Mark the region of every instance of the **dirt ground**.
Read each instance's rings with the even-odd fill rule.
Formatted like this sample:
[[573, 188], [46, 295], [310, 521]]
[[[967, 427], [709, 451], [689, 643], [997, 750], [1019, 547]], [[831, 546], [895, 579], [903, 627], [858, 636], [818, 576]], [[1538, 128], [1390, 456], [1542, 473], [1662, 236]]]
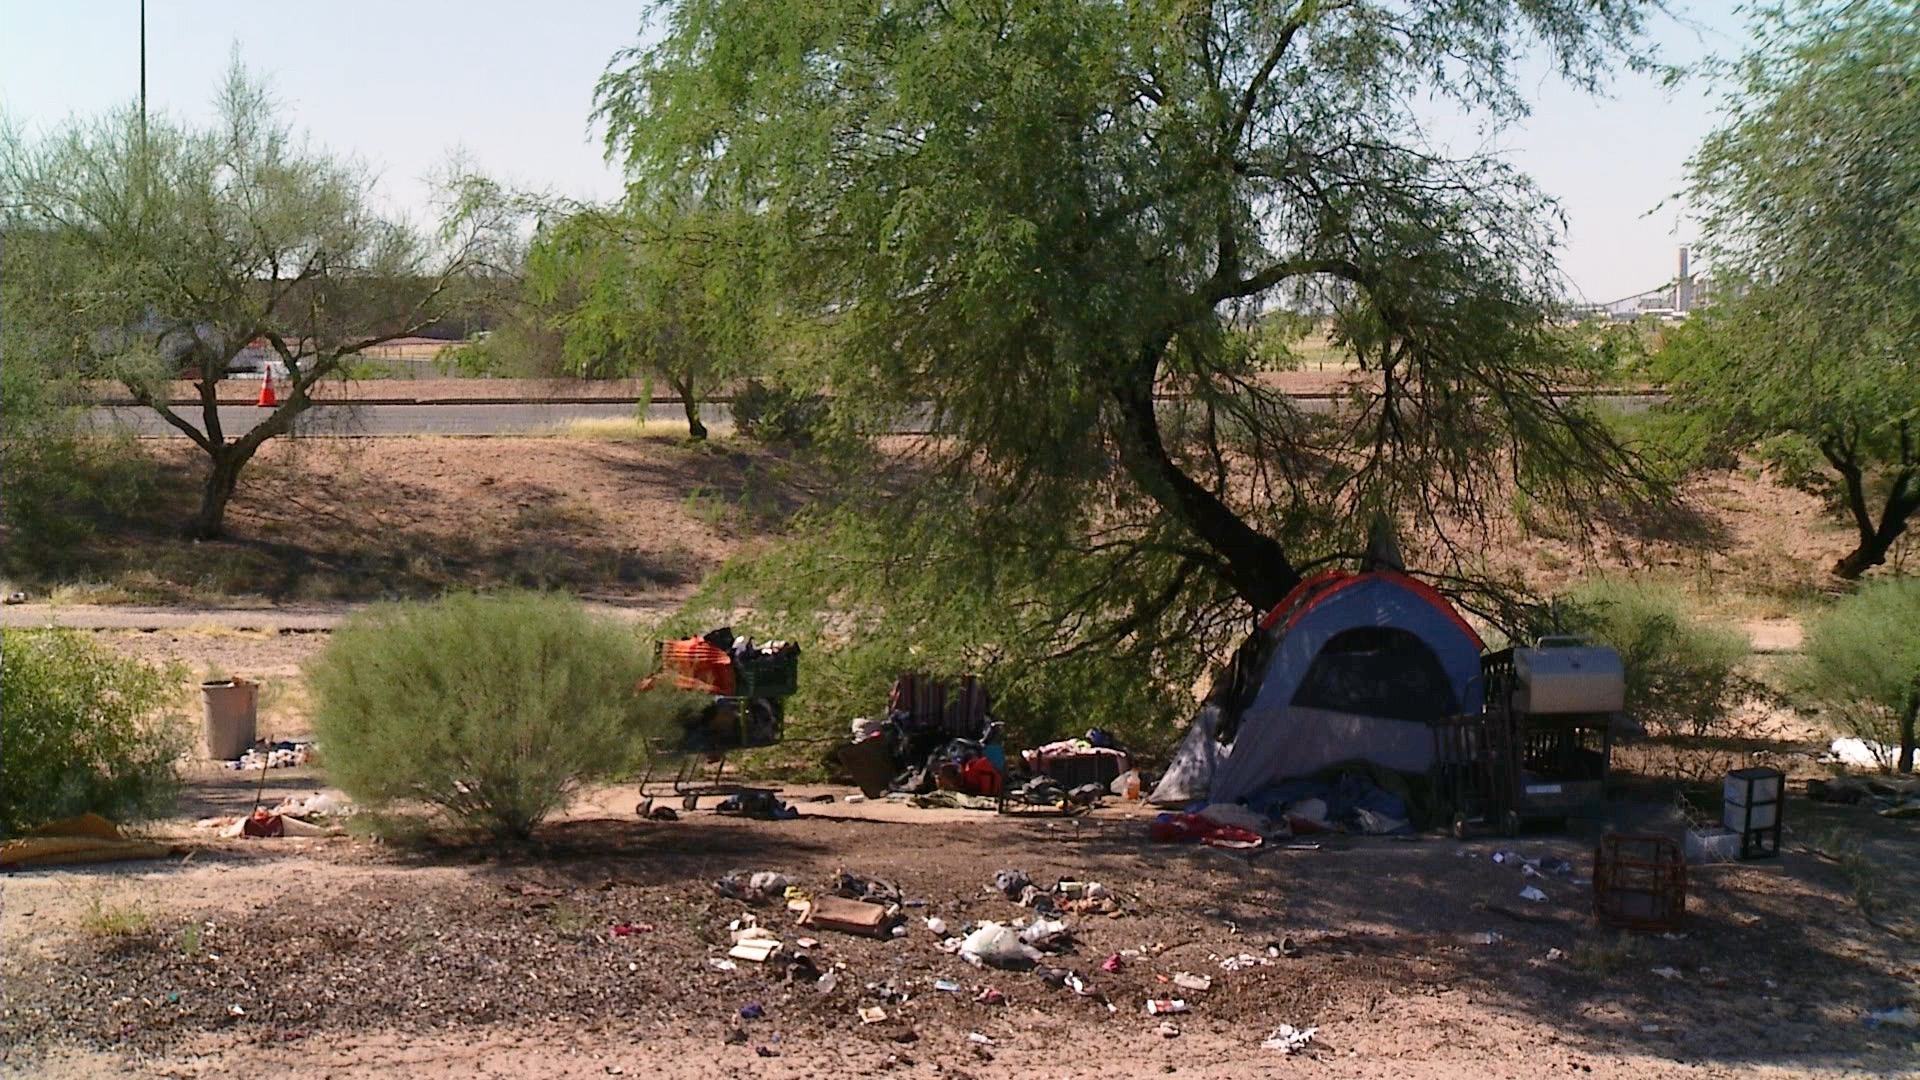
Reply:
[[[24, 1076], [753, 1076], [1120, 1076], [1677, 1077], [1910, 1075], [1920, 1056], [1920, 1031], [1865, 1025], [1867, 1012], [1918, 1000], [1920, 868], [1912, 824], [1794, 801], [1790, 849], [1777, 860], [1694, 869], [1683, 932], [1632, 935], [1596, 928], [1589, 914], [1590, 841], [1578, 835], [1474, 840], [1319, 837], [1316, 849], [1237, 853], [1147, 842], [1141, 809], [1109, 809], [1081, 819], [1032, 820], [844, 801], [845, 789], [788, 790], [806, 816], [791, 822], [744, 822], [701, 810], [669, 823], [634, 819], [632, 786], [598, 790], [542, 833], [538, 850], [512, 855], [389, 845], [356, 834], [309, 840], [218, 841], [193, 818], [246, 810], [254, 778], [210, 768], [195, 775], [177, 819], [156, 831], [197, 845], [192, 857], [117, 866], [13, 873], [0, 882], [0, 1072]], [[719, 971], [731, 921], [750, 915], [791, 943], [803, 933], [777, 902], [753, 907], [717, 895], [710, 882], [740, 869], [781, 871], [815, 894], [840, 870], [896, 882], [911, 903], [906, 937], [878, 941], [819, 930], [810, 956], [839, 983], [829, 992], [747, 961]], [[990, 888], [995, 871], [1012, 867], [1037, 880], [1102, 881], [1120, 897], [1123, 915], [1076, 917], [1073, 951], [1043, 962], [1086, 978], [1086, 997], [1030, 973], [978, 970], [939, 950], [925, 919], [1014, 921], [1031, 915]], [[1811, 851], [1809, 839], [1841, 824], [1865, 838], [1893, 913], [1863, 916], [1847, 870]], [[1497, 850], [1569, 858], [1573, 876], [1537, 878], [1488, 857]], [[273, 771], [266, 800], [320, 790], [310, 768]], [[1259, 1046], [1280, 1023], [1319, 1031], [1294, 1057]], [[1144, 1002], [1177, 995], [1190, 1003], [1165, 1035]], [[1667, 810], [1623, 803], [1616, 817], [1658, 826]], [[1180, 991], [1165, 981], [1182, 972], [1211, 977], [1208, 991]], [[1006, 995], [1002, 1006], [972, 1000], [987, 985]], [[884, 1008], [885, 1022], [862, 1023], [859, 1007]], [[1518, 895], [1532, 883], [1550, 898], [1533, 904]], [[1220, 961], [1245, 954], [1253, 965], [1228, 971]]]
[[150, 603], [193, 607], [235, 603], [294, 604], [436, 595], [449, 588], [512, 585], [569, 590], [606, 601], [681, 594], [729, 556], [778, 534], [793, 511], [815, 497], [807, 466], [744, 440], [695, 446], [668, 439], [421, 438], [274, 439], [250, 464], [228, 514], [229, 540], [202, 543], [185, 540], [180, 526], [196, 503], [197, 451], [183, 442], [152, 441], [140, 447], [154, 462], [153, 491], [137, 517], [100, 521], [82, 543], [29, 560], [25, 549], [8, 555], [9, 589], [24, 588], [32, 599], [63, 603]]

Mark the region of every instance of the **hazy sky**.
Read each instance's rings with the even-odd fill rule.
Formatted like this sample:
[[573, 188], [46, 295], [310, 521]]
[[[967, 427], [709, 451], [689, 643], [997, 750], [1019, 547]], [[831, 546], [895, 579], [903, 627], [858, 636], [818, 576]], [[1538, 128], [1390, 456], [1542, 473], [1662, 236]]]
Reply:
[[[643, 12], [639, 0], [384, 0], [328, 0], [315, 4], [227, 0], [148, 0], [147, 63], [149, 108], [201, 119], [236, 43], [248, 65], [266, 76], [288, 119], [326, 147], [355, 155], [380, 172], [384, 194], [400, 207], [424, 213], [428, 175], [458, 147], [488, 173], [519, 184], [582, 197], [612, 197], [621, 189], [617, 172], [604, 163], [598, 136], [586, 125], [593, 84], [615, 50], [637, 41]], [[1669, 95], [1650, 79], [1622, 75], [1606, 100], [1591, 100], [1548, 80], [1529, 85], [1535, 116], [1493, 143], [1562, 202], [1570, 226], [1561, 269], [1587, 299], [1609, 300], [1659, 285], [1672, 275], [1676, 244], [1693, 238], [1674, 208], [1648, 214], [1680, 186], [1684, 161], [1714, 120], [1697, 86]], [[0, 105], [11, 122], [35, 129], [132, 101], [138, 96], [139, 0], [0, 0]], [[1745, 37], [1731, 0], [1677, 0], [1686, 25], [1663, 22], [1660, 37], [1674, 61], [1738, 50]], [[1463, 120], [1443, 135], [1473, 146], [1473, 126]]]

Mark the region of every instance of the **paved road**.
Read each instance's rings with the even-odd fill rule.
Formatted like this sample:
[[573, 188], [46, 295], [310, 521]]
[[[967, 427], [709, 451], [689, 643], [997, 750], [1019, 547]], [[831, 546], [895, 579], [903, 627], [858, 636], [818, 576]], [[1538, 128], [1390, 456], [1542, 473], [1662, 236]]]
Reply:
[[[631, 419], [635, 405], [621, 402], [573, 403], [503, 402], [497, 403], [397, 404], [317, 403], [296, 420], [296, 434], [312, 436], [491, 435], [533, 435], [564, 434], [569, 422]], [[138, 435], [185, 437], [149, 410], [128, 406], [96, 408], [92, 415], [97, 425]], [[266, 417], [267, 411], [250, 405], [221, 406], [222, 430], [230, 437], [239, 436]], [[1620, 394], [1597, 399], [1629, 413], [1642, 413], [1665, 397], [1655, 394]], [[684, 410], [676, 403], [650, 405], [648, 419], [683, 424]], [[732, 423], [725, 405], [702, 406], [702, 419], [712, 428], [723, 429]], [[1323, 412], [1333, 407], [1327, 396], [1304, 396], [1295, 398], [1306, 411]], [[200, 415], [197, 407], [176, 407], [176, 413], [198, 427]], [[910, 418], [904, 426], [910, 429], [924, 427]]]
[[[635, 405], [621, 402], [560, 404], [510, 402], [478, 404], [363, 404], [319, 403], [297, 417], [295, 433], [308, 436], [403, 435], [537, 435], [563, 433], [569, 422], [585, 420], [629, 420], [635, 415]], [[151, 411], [140, 407], [115, 406], [95, 409], [91, 417], [97, 425], [138, 435], [185, 437]], [[243, 434], [267, 416], [268, 410], [248, 405], [223, 405], [220, 409], [220, 425], [229, 438]], [[648, 410], [649, 419], [684, 424], [684, 410], [677, 404], [654, 404]], [[701, 411], [704, 422], [717, 427], [732, 423], [724, 406], [706, 406]], [[175, 413], [200, 428], [200, 408], [175, 406]]]

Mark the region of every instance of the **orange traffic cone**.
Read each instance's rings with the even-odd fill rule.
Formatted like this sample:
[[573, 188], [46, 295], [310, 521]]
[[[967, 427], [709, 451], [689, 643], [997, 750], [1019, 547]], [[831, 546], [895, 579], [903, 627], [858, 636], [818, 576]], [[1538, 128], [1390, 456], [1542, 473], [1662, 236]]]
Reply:
[[278, 398], [273, 385], [271, 372], [269, 370], [265, 375], [262, 389], [257, 402], [258, 407], [269, 408], [275, 408], [278, 404]]

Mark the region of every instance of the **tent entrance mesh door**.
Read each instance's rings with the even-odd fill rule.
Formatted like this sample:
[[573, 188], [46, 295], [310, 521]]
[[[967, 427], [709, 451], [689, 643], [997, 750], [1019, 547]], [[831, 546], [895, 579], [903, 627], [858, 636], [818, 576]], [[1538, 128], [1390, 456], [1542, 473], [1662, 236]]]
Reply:
[[1291, 705], [1433, 725], [1458, 712], [1458, 703], [1450, 679], [1435, 653], [1418, 635], [1398, 627], [1361, 627], [1343, 631], [1328, 639], [1310, 665], [1292, 699]]

